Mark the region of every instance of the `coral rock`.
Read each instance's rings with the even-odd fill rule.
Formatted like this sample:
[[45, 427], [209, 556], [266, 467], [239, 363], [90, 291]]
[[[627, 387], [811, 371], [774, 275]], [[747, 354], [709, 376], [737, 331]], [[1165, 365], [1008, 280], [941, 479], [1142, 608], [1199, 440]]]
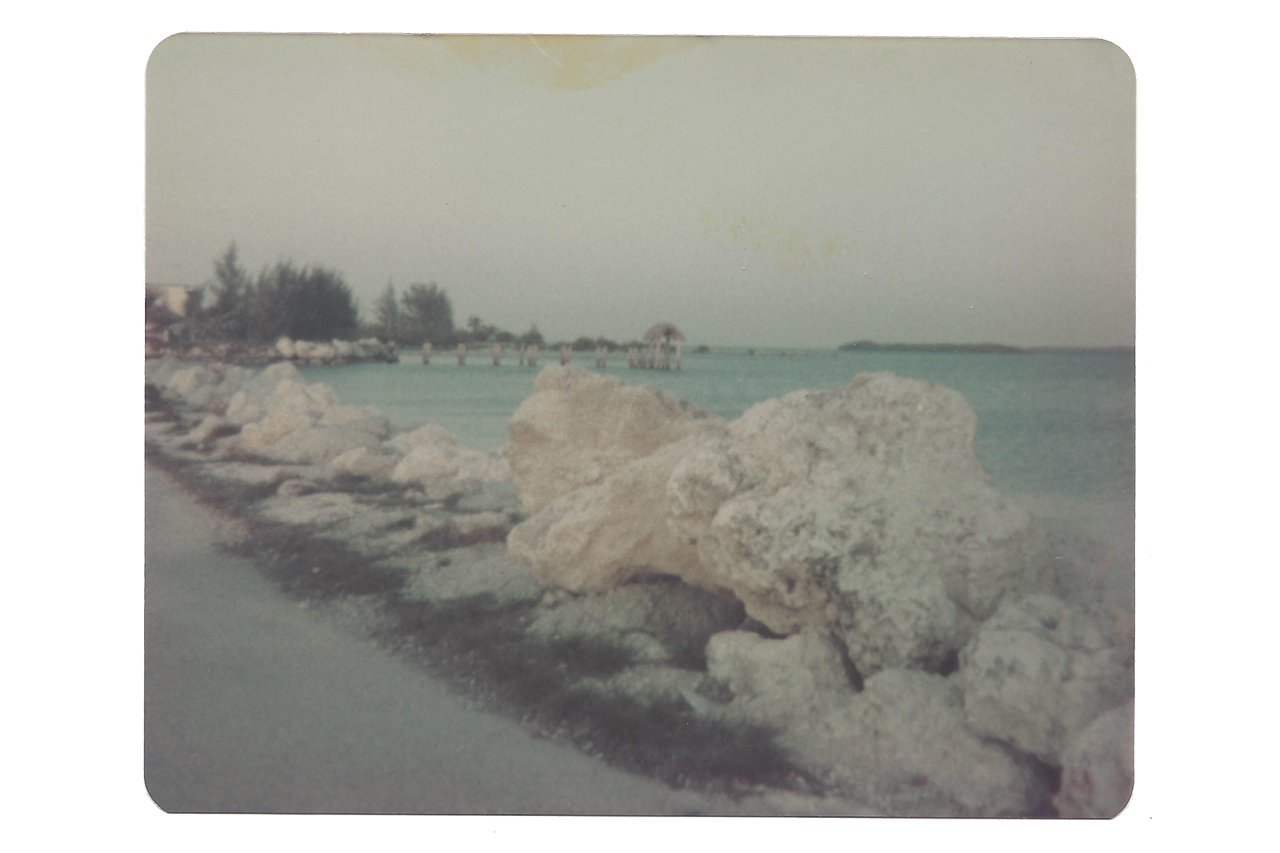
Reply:
[[1007, 593], [1036, 588], [1045, 569], [1044, 538], [1030, 516], [993, 490], [972, 449], [977, 417], [962, 396], [944, 387], [885, 374], [862, 374], [841, 390], [797, 392], [754, 406], [719, 435], [709, 436], [675, 468], [666, 490], [671, 527], [683, 541], [696, 544], [700, 573], [693, 582], [732, 590], [746, 605], [748, 613], [777, 633], [788, 634], [807, 628], [830, 628], [842, 634], [852, 657], [864, 673], [897, 666], [936, 667], [955, 654]]
[[535, 392], [518, 407], [509, 424], [510, 442], [507, 450], [517, 490], [531, 515], [558, 498], [585, 486], [597, 485], [629, 463], [692, 434], [720, 427], [723, 422], [698, 408], [652, 388], [627, 386], [620, 381], [575, 367], [550, 367], [543, 370], [535, 381]]
[[963, 686], [965, 716], [974, 732], [1004, 741], [1053, 765], [1062, 764], [1063, 750], [1089, 723], [1133, 694], [1133, 670], [1124, 665], [1125, 651], [1113, 647], [1113, 639], [1085, 614], [1050, 596], [1034, 596], [1002, 606], [961, 654], [958, 681]]

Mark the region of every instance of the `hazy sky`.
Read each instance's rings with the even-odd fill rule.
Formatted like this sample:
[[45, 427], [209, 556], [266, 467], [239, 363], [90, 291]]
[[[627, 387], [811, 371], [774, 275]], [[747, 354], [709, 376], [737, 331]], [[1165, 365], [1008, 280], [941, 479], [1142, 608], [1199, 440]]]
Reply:
[[196, 286], [212, 278], [212, 261], [234, 240], [249, 271], [280, 259], [335, 268], [352, 287], [367, 318], [386, 283], [436, 282], [450, 294], [459, 326], [472, 314], [520, 334], [534, 322], [550, 340], [588, 335], [630, 340], [661, 319], [676, 322], [694, 344], [831, 347], [852, 340], [1102, 346], [1134, 343], [1134, 77], [1125, 55], [1101, 41], [212, 35], [173, 37], [155, 49], [147, 75], [147, 279]]

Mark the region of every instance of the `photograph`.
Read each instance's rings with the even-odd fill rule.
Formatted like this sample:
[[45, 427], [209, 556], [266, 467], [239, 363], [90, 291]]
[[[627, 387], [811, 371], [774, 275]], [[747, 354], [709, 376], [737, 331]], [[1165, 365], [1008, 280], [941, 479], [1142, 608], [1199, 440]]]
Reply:
[[1136, 80], [1124, 47], [1098, 38], [191, 33], [160, 41], [145, 66], [145, 552], [142, 767], [150, 800], [166, 813], [1111, 819], [1126, 809], [1134, 786], [1135, 598]]

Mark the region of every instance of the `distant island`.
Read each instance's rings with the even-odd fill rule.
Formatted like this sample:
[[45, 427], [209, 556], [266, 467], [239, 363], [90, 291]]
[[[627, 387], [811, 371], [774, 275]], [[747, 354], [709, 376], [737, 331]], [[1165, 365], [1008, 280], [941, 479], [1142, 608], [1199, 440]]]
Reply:
[[970, 344], [910, 344], [902, 343], [882, 344], [871, 341], [863, 340], [844, 344], [838, 347], [838, 351], [889, 351], [944, 352], [993, 353], [1016, 353], [1027, 352], [1024, 349], [1012, 346], [988, 343]]
[[864, 351], [907, 352], [997, 353], [1010, 354], [1057, 352], [1134, 353], [1134, 347], [1018, 347], [1007, 345], [989, 343], [967, 344], [941, 343], [933, 344], [917, 344], [897, 343], [883, 344], [865, 340], [843, 344], [837, 348], [838, 352]]

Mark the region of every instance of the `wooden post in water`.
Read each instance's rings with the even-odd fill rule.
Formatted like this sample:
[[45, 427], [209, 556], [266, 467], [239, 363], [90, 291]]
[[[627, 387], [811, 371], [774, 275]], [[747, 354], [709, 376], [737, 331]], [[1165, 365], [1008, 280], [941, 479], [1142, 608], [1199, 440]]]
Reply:
[[457, 363], [461, 366], [465, 364], [467, 353], [467, 348], [465, 344], [459, 342], [457, 350]]
[[603, 368], [607, 367], [607, 349], [602, 345], [596, 347], [595, 358], [595, 366], [598, 368]]
[[559, 361], [562, 366], [568, 365], [570, 361], [569, 349], [567, 345], [561, 344], [559, 348]]
[[676, 341], [674, 345], [675, 349], [675, 369], [680, 371], [682, 362], [682, 344], [680, 341]]
[[631, 369], [637, 369], [639, 362], [639, 355], [636, 346], [631, 346], [628, 350], [628, 367]]
[[422, 349], [422, 363], [429, 366], [432, 354], [432, 346], [430, 342], [424, 342]]
[[526, 360], [529, 367], [536, 367], [540, 348], [533, 344], [530, 344], [526, 351]]
[[495, 366], [500, 366], [501, 360], [503, 353], [503, 346], [499, 343], [494, 343], [491, 347], [492, 364]]

